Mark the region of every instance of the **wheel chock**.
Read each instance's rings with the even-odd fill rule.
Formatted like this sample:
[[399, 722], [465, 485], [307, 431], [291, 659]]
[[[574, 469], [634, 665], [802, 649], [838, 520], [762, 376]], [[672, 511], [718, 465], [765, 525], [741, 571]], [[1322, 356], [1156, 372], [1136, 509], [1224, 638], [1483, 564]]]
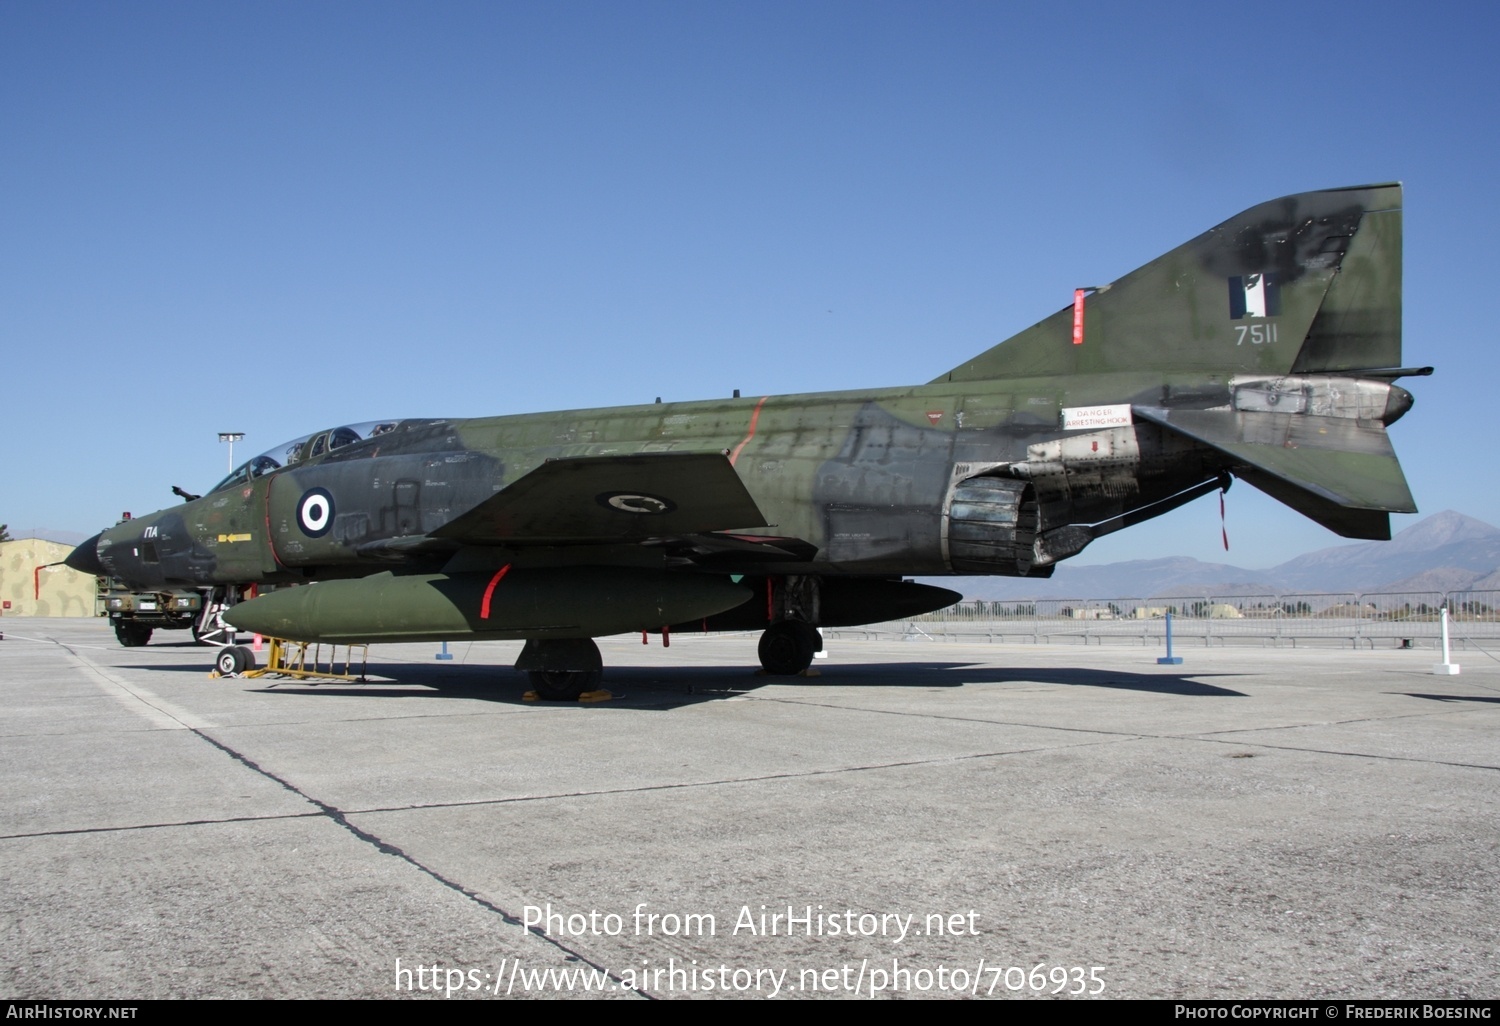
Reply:
[[[601, 689], [582, 693], [575, 701], [584, 704], [589, 704], [605, 702], [614, 699], [613, 693], [607, 690]], [[522, 700], [526, 702], [538, 702], [542, 700], [537, 691], [531, 690], [523, 693]]]

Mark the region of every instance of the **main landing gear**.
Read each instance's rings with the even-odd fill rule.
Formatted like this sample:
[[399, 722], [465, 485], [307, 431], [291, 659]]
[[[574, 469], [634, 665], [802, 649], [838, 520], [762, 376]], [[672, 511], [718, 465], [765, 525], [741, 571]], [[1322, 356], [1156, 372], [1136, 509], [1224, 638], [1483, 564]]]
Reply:
[[532, 686], [540, 698], [552, 701], [575, 701], [585, 694], [599, 689], [603, 674], [602, 659], [595, 641], [586, 639], [528, 639], [515, 664], [516, 669], [528, 672]]
[[758, 655], [765, 673], [778, 676], [793, 676], [806, 673], [816, 653], [823, 649], [822, 637], [813, 625], [821, 619], [821, 580], [816, 576], [789, 575], [785, 577], [766, 577], [765, 582], [768, 619], [772, 621], [766, 628], [759, 642]]
[[810, 666], [816, 653], [822, 649], [822, 638], [813, 626], [803, 621], [789, 619], [773, 623], [763, 633], [758, 646], [758, 655], [763, 668], [767, 674], [781, 676], [793, 676], [805, 672]]
[[[595, 642], [590, 639], [532, 639], [527, 641], [515, 664], [515, 668], [528, 673], [531, 685], [539, 699], [551, 701], [575, 701], [586, 694], [599, 690], [603, 675], [602, 657]], [[808, 671], [817, 652], [822, 650], [822, 638], [811, 624], [801, 620], [787, 619], [771, 624], [763, 633], [758, 646], [759, 659], [766, 674], [780, 676], [795, 676]]]

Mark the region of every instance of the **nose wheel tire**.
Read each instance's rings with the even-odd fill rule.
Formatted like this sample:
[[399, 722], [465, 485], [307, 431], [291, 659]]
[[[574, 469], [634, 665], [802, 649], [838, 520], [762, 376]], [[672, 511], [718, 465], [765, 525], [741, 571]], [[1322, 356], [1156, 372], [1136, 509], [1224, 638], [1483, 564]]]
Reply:
[[256, 660], [253, 652], [249, 649], [242, 646], [231, 646], [221, 650], [216, 659], [216, 668], [221, 675], [230, 676], [242, 673], [256, 668]]
[[811, 664], [815, 654], [821, 647], [821, 639], [814, 627], [802, 621], [794, 620], [783, 620], [768, 627], [762, 635], [758, 647], [758, 654], [762, 666], [768, 675], [791, 676], [804, 672]]

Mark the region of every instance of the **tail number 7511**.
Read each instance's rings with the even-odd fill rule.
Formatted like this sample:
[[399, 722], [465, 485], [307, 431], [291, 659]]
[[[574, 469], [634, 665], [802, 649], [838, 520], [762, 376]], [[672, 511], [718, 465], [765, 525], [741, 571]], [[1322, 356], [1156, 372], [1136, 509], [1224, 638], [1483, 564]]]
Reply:
[[1242, 345], [1248, 342], [1253, 345], [1268, 344], [1276, 342], [1278, 337], [1277, 326], [1276, 322], [1266, 322], [1262, 323], [1235, 325], [1236, 337], [1236, 346]]

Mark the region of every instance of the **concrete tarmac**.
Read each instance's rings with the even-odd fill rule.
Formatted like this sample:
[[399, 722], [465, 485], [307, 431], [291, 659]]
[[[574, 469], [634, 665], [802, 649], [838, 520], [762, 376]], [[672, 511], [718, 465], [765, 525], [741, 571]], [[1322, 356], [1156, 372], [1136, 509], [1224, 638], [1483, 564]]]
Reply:
[[594, 706], [524, 702], [526, 679], [509, 668], [519, 644], [452, 645], [453, 661], [436, 661], [437, 645], [374, 646], [367, 684], [208, 678], [213, 652], [166, 631], [143, 649], [121, 649], [104, 620], [1, 619], [1, 640], [0, 994], [8, 998], [652, 996], [1029, 996], [1059, 991], [1133, 998], [1500, 998], [1500, 660], [1469, 650], [1458, 677], [1432, 676], [1432, 651], [1182, 649], [1183, 666], [1158, 666], [1154, 649], [837, 641], [809, 680], [755, 676], [755, 636], [602, 641], [612, 701]]

